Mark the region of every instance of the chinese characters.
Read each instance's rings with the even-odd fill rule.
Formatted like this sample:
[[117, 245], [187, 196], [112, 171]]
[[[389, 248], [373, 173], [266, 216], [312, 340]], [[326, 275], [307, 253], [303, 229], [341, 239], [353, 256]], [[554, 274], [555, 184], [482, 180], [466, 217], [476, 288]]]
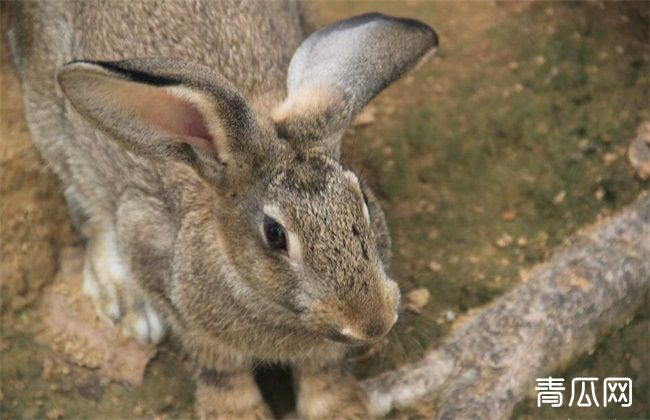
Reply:
[[[606, 407], [610, 405], [617, 404], [623, 407], [630, 407], [632, 404], [632, 380], [629, 378], [617, 377], [605, 378], [602, 382], [602, 394], [597, 393], [598, 388], [599, 378], [595, 377], [576, 377], [571, 380], [571, 392], [568, 407], [599, 407], [601, 406]], [[562, 407], [564, 400], [564, 392], [566, 388], [564, 384], [564, 378], [554, 378], [550, 376], [546, 378], [537, 378], [537, 385], [535, 389], [537, 392], [537, 406], [548, 405], [552, 407]], [[602, 395], [602, 399], [599, 399], [599, 395]]]

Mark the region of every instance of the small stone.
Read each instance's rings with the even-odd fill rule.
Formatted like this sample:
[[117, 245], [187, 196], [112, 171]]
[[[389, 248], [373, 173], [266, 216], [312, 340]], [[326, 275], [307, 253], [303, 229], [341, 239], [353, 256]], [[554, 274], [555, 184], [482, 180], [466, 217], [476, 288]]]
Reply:
[[439, 263], [435, 261], [431, 261], [428, 265], [429, 270], [430, 270], [433, 272], [439, 272], [442, 268], [442, 267]]
[[136, 416], [141, 416], [144, 414], [145, 410], [143, 406], [138, 403], [134, 408], [133, 410], [133, 414]]
[[496, 244], [499, 248], [504, 248], [508, 246], [513, 242], [513, 237], [506, 233], [503, 233], [501, 237], [497, 239]]
[[635, 171], [638, 177], [643, 181], [647, 180], [650, 176], [650, 136], [646, 139], [639, 137], [630, 144], [628, 151], [628, 159]]
[[624, 46], [618, 45], [615, 47], [615, 51], [620, 55], [624, 54], [625, 52]]
[[604, 189], [601, 187], [596, 191], [594, 195], [596, 200], [598, 201], [602, 201], [606, 193]]
[[544, 56], [539, 55], [535, 57], [534, 60], [536, 64], [541, 65], [545, 64], [546, 61]]
[[353, 125], [360, 127], [370, 125], [376, 121], [375, 108], [371, 107], [366, 107], [356, 118]]
[[63, 417], [63, 410], [59, 408], [53, 408], [46, 413], [46, 418], [50, 420], [58, 419]]
[[517, 211], [515, 210], [506, 210], [508, 211], [504, 211], [501, 215], [501, 218], [502, 220], [507, 222], [514, 221], [517, 217]]
[[606, 166], [608, 166], [612, 164], [618, 157], [619, 156], [615, 153], [611, 153], [611, 152], [603, 155], [603, 161]]
[[469, 263], [474, 265], [479, 263], [480, 259], [477, 257], [473, 255], [468, 258]]
[[406, 295], [406, 300], [405, 309], [415, 313], [420, 314], [428, 302], [430, 298], [430, 293], [428, 289], [424, 288], [421, 288], [413, 290]]
[[526, 238], [522, 236], [517, 238], [517, 246], [521, 247], [525, 247], [528, 243], [527, 239]]
[[553, 203], [553, 204], [557, 205], [561, 204], [564, 200], [566, 196], [566, 191], [562, 190], [554, 196], [552, 201]]
[[448, 322], [452, 322], [456, 317], [456, 314], [451, 310], [446, 310], [444, 316], [445, 314], [445, 318]]

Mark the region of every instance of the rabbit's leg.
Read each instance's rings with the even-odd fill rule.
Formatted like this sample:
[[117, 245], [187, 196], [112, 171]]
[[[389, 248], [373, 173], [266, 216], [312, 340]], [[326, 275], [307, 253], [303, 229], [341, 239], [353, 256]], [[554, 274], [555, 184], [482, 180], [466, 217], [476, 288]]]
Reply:
[[109, 224], [92, 221], [84, 224], [83, 231], [88, 240], [83, 275], [83, 292], [93, 299], [97, 312], [120, 326], [125, 336], [132, 336], [143, 344], [159, 342], [164, 335], [165, 328], [161, 318], [152, 307], [145, 294], [133, 280], [128, 265], [122, 255], [114, 228]]
[[198, 375], [196, 393], [196, 411], [201, 419], [268, 419], [273, 417], [270, 410], [264, 401], [254, 379], [252, 370], [247, 367], [240, 370], [226, 372], [203, 368]]
[[336, 364], [324, 366], [308, 363], [303, 363], [295, 368], [297, 393], [297, 411], [299, 416], [306, 419], [327, 418], [361, 419], [370, 417], [368, 410], [368, 403], [365, 394], [354, 377], [350, 374], [344, 371], [340, 365]]

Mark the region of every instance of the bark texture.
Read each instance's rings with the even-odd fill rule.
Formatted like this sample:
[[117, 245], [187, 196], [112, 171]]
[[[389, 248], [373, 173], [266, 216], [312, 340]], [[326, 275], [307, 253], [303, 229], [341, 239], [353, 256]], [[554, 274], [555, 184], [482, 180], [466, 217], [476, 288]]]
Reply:
[[484, 308], [477, 310], [454, 328], [441, 345], [429, 351], [422, 360], [363, 382], [374, 414], [383, 416], [393, 408], [404, 407], [424, 398], [436, 401], [437, 417], [444, 419], [482, 418], [489, 414], [489, 418], [509, 418], [515, 404], [534, 389], [535, 378], [545, 376], [565, 367], [579, 356], [591, 350], [600, 337], [628, 320], [647, 296], [650, 282], [650, 194], [645, 193], [631, 205], [617, 214], [574, 236], [547, 262], [538, 266], [529, 272], [522, 283]]

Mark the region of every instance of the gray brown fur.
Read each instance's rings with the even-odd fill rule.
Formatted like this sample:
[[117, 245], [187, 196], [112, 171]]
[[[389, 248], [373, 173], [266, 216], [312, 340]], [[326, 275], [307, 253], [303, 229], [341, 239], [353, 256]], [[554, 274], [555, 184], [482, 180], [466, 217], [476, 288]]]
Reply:
[[[197, 375], [197, 408], [203, 417], [263, 417], [268, 415], [250, 374], [253, 361], [279, 361], [297, 366], [298, 414], [309, 417], [338, 415], [356, 417], [366, 414], [365, 398], [352, 378], [342, 373], [337, 364], [349, 343], [373, 341], [383, 336], [394, 323], [399, 302], [398, 286], [384, 274], [390, 243], [384, 218], [373, 194], [337, 161], [341, 134], [357, 112], [384, 87], [415, 65], [437, 42], [434, 32], [421, 23], [372, 15], [341, 22], [318, 32], [304, 42], [292, 67], [288, 65], [304, 36], [302, 8], [293, 1], [69, 2], [27, 2], [14, 4], [11, 44], [24, 91], [28, 120], [34, 143], [62, 181], [73, 217], [88, 240], [83, 286], [101, 312], [142, 340], [158, 341], [167, 327], [197, 363], [199, 372], [218, 371], [220, 375]], [[369, 22], [373, 24], [362, 44], [346, 41], [341, 50], [351, 57], [320, 78], [328, 55], [313, 50], [339, 48], [329, 35]], [[279, 213], [291, 244], [285, 254], [269, 249], [260, 230], [268, 207]], [[176, 108], [190, 119], [171, 123], [154, 111]], [[236, 395], [249, 395], [240, 405]], [[140, 103], [141, 95], [154, 99]]]

